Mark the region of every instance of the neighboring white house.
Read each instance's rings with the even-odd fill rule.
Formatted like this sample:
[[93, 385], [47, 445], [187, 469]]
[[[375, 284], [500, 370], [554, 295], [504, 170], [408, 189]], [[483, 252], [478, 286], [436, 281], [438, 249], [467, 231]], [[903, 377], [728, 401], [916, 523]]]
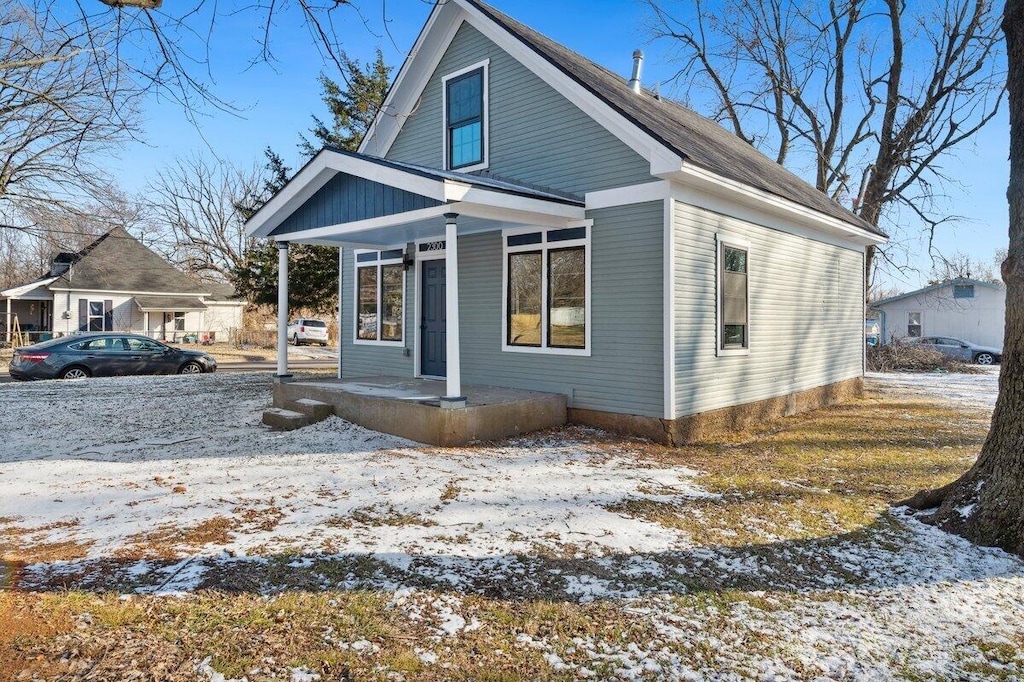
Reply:
[[231, 285], [199, 282], [176, 269], [122, 228], [114, 228], [77, 253], [63, 253], [54, 257], [49, 273], [37, 280], [0, 292], [0, 318], [5, 341], [10, 342], [15, 321], [32, 341], [84, 331], [120, 331], [140, 333], [171, 342], [204, 337], [225, 338], [231, 329], [241, 328], [244, 301], [236, 299]]
[[902, 338], [925, 336], [945, 336], [954, 337], [980, 345], [999, 348], [1003, 345], [1006, 290], [1002, 284], [971, 279], [960, 278], [933, 285], [914, 291], [874, 302], [870, 306], [880, 320], [883, 343]]

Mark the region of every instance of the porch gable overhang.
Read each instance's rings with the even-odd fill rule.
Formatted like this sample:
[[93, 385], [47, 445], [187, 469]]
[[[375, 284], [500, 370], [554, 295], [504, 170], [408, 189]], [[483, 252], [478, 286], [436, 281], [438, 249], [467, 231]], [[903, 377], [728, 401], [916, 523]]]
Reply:
[[544, 226], [565, 226], [585, 219], [584, 198], [496, 179], [419, 166], [328, 148], [322, 150], [246, 223], [246, 233], [250, 236], [285, 241], [334, 244], [394, 244], [423, 233], [396, 228], [412, 225], [436, 225], [436, 229], [443, 229], [441, 218], [445, 213], [456, 213], [471, 220], [467, 226], [514, 224], [534, 224]]
[[47, 287], [58, 279], [55, 277], [49, 277], [11, 288], [0, 292], [0, 298], [43, 301], [53, 299], [53, 294]]

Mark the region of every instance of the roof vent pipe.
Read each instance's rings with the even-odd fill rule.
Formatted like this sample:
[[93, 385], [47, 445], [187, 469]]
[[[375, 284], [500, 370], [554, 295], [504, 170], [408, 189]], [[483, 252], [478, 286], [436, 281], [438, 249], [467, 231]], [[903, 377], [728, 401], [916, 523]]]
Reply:
[[629, 82], [629, 86], [632, 91], [637, 94], [641, 94], [641, 78], [644, 55], [640, 49], [636, 49], [633, 53], [633, 67], [632, 76]]

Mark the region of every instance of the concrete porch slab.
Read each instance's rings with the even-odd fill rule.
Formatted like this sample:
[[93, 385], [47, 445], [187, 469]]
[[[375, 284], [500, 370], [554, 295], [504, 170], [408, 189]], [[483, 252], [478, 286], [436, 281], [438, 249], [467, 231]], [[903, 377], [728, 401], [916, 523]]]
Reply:
[[464, 408], [442, 409], [439, 398], [445, 393], [445, 381], [391, 377], [368, 377], [347, 379], [323, 379], [274, 384], [274, 406], [282, 408], [301, 399], [310, 399], [331, 405], [335, 414], [343, 419], [370, 429], [437, 446], [456, 446], [478, 441], [495, 440], [564, 424], [566, 420], [566, 395], [477, 385], [462, 386], [468, 404]]

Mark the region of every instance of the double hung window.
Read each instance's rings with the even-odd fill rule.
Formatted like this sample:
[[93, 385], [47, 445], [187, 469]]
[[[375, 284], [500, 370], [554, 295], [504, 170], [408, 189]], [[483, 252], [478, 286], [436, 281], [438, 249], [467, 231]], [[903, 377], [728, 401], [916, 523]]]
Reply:
[[748, 260], [749, 245], [742, 242], [719, 238], [718, 263], [718, 309], [719, 313], [718, 338], [718, 353], [722, 355], [746, 353], [749, 349]]
[[452, 170], [471, 170], [487, 167], [487, 66], [486, 62], [444, 77], [445, 153], [445, 168]]
[[587, 354], [589, 350], [589, 227], [529, 231], [515, 230], [504, 234], [505, 271], [504, 284], [505, 301], [504, 330], [504, 350], [512, 350], [574, 354]]
[[355, 341], [362, 342], [404, 343], [404, 302], [405, 272], [402, 248], [385, 251], [356, 251], [355, 284], [356, 292], [355, 313]]
[[908, 337], [916, 338], [922, 336], [922, 327], [921, 312], [908, 312], [907, 333]]
[[109, 331], [104, 324], [106, 318], [103, 301], [89, 301], [88, 306], [88, 331]]

